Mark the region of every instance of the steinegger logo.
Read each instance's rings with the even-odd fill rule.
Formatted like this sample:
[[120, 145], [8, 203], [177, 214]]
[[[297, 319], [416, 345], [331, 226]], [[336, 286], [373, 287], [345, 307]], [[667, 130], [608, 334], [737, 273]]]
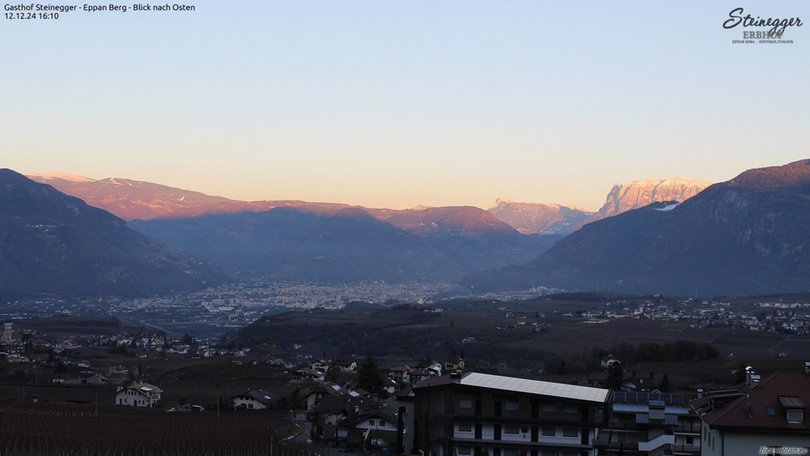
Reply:
[[794, 27], [803, 27], [801, 17], [781, 18], [754, 16], [745, 12], [744, 8], [739, 7], [730, 11], [727, 18], [723, 23], [723, 28], [728, 29], [736, 29], [741, 31], [741, 35], [731, 41], [735, 44], [794, 44], [793, 39], [789, 36]]

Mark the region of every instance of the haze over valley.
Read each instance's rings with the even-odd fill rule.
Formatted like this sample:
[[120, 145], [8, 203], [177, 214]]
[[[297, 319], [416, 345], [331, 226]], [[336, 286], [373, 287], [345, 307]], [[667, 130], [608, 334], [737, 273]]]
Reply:
[[[714, 185], [683, 178], [638, 180], [611, 188], [599, 212], [542, 203], [517, 203], [500, 200], [489, 211], [471, 206], [425, 207], [400, 210], [359, 207], [338, 202], [270, 201], [238, 201], [163, 185], [120, 178], [92, 179], [61, 174], [30, 175], [39, 184], [6, 170], [6, 203], [16, 224], [29, 219], [23, 226], [36, 226], [39, 215], [21, 211], [26, 206], [17, 195], [23, 187], [56, 205], [69, 200], [59, 192], [43, 193], [49, 185], [129, 221], [124, 230], [137, 231], [211, 270], [209, 279], [196, 282], [185, 279], [170, 285], [170, 274], [160, 273], [162, 285], [156, 288], [144, 277], [143, 295], [162, 289], [208, 286], [222, 280], [262, 279], [289, 282], [341, 283], [372, 282], [427, 284], [456, 283], [459, 296], [536, 289], [594, 290], [700, 296], [756, 294], [805, 291], [808, 287], [804, 266], [808, 250], [801, 239], [808, 160], [786, 165], [747, 171], [731, 181]], [[59, 281], [50, 281], [47, 290], [9, 280], [3, 291], [10, 297], [44, 292], [77, 296], [92, 292], [115, 294], [124, 289], [126, 272], [118, 272], [107, 288], [80, 287], [81, 280], [68, 280], [69, 287], [59, 288]], [[104, 248], [84, 249], [69, 245], [73, 237], [63, 241], [65, 261], [98, 263], [93, 255], [108, 255]], [[21, 248], [10, 246], [14, 236], [11, 221], [6, 224], [6, 258]], [[122, 240], [99, 244], [132, 251]], [[52, 226], [59, 226], [58, 213], [50, 213]], [[8, 259], [5, 263], [20, 266], [20, 261]], [[93, 266], [81, 269], [92, 276]], [[44, 242], [41, 250], [54, 253]], [[43, 258], [32, 261], [50, 263]]]

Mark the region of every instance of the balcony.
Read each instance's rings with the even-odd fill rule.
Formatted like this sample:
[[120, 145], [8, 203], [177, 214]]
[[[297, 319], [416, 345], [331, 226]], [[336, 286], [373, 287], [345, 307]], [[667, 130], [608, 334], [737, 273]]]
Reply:
[[673, 454], [682, 455], [686, 455], [688, 454], [695, 455], [700, 453], [700, 446], [698, 445], [677, 444], [672, 446]]
[[639, 441], [638, 437], [627, 433], [609, 432], [604, 432], [604, 431], [599, 434], [594, 442], [594, 446], [598, 448], [609, 449], [615, 449], [634, 450], [638, 448]]
[[699, 434], [701, 433], [701, 424], [682, 424], [684, 425], [679, 425], [672, 430], [676, 433], [680, 433]]

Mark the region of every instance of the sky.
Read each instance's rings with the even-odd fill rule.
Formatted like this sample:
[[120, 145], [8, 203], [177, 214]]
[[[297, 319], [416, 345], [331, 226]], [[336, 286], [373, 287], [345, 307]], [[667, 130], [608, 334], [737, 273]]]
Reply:
[[[3, 20], [0, 24], [0, 87], [0, 165], [25, 173], [62, 172], [97, 178], [116, 176], [155, 182], [237, 199], [299, 199], [395, 208], [448, 205], [492, 206], [496, 198], [599, 208], [613, 183], [679, 176], [715, 182], [728, 180], [746, 169], [787, 163], [810, 156], [810, 1], [710, 1], [660, 2], [641, 1], [311, 0], [188, 0], [197, 10], [190, 13], [65, 13], [57, 20]], [[803, 19], [808, 25], [789, 28], [783, 36], [794, 44], [734, 44], [744, 28], [724, 29], [722, 25], [736, 6], [755, 16]]]

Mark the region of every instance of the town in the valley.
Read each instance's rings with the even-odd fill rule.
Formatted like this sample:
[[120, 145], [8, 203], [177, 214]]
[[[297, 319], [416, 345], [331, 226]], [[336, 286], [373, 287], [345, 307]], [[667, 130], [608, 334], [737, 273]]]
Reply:
[[[810, 437], [807, 418], [810, 390], [810, 304], [786, 297], [732, 301], [606, 295], [559, 308], [542, 304], [565, 298], [550, 293], [531, 301], [487, 299], [470, 304], [465, 297], [435, 298], [442, 286], [419, 289], [368, 283], [357, 287], [291, 285], [273, 288], [234, 286], [183, 295], [96, 303], [108, 311], [93, 315], [93, 303], [52, 299], [5, 303], [0, 356], [0, 406], [8, 419], [0, 434], [18, 439], [21, 447], [39, 448], [27, 438], [56, 429], [53, 439], [68, 441], [71, 419], [102, 420], [114, 430], [117, 423], [173, 423], [186, 429], [149, 445], [182, 445], [182, 431], [192, 437], [213, 426], [240, 428], [242, 420], [266, 420], [266, 427], [243, 454], [262, 454], [257, 448], [325, 454], [338, 453], [425, 454], [444, 456], [545, 456], [751, 454], [760, 451], [762, 437], [774, 444], [762, 454], [779, 454], [779, 448], [808, 448]], [[682, 331], [677, 340], [598, 347], [595, 340], [588, 354], [574, 354], [557, 347], [557, 355], [505, 362], [478, 348], [493, 337], [521, 338], [543, 345], [545, 337], [579, 328], [609, 331], [612, 324], [655, 325]], [[315, 330], [318, 315], [347, 319], [344, 326], [390, 319], [393, 313], [403, 320], [389, 326], [432, 327], [424, 345], [440, 348], [409, 357], [392, 348], [409, 341], [388, 335], [392, 351], [381, 347], [353, 353], [338, 343], [329, 351], [307, 342], [306, 332]], [[45, 422], [37, 433], [21, 432], [14, 423]], [[484, 326], [462, 327], [471, 315], [483, 316]], [[364, 333], [381, 330], [370, 323], [350, 330]], [[440, 334], [468, 334], [448, 344]], [[713, 373], [689, 377], [690, 366]], [[697, 343], [708, 330], [714, 342]], [[274, 325], [290, 327], [290, 333], [277, 333]], [[764, 342], [772, 346], [756, 351], [750, 347]], [[189, 446], [190, 455], [205, 446]]]

